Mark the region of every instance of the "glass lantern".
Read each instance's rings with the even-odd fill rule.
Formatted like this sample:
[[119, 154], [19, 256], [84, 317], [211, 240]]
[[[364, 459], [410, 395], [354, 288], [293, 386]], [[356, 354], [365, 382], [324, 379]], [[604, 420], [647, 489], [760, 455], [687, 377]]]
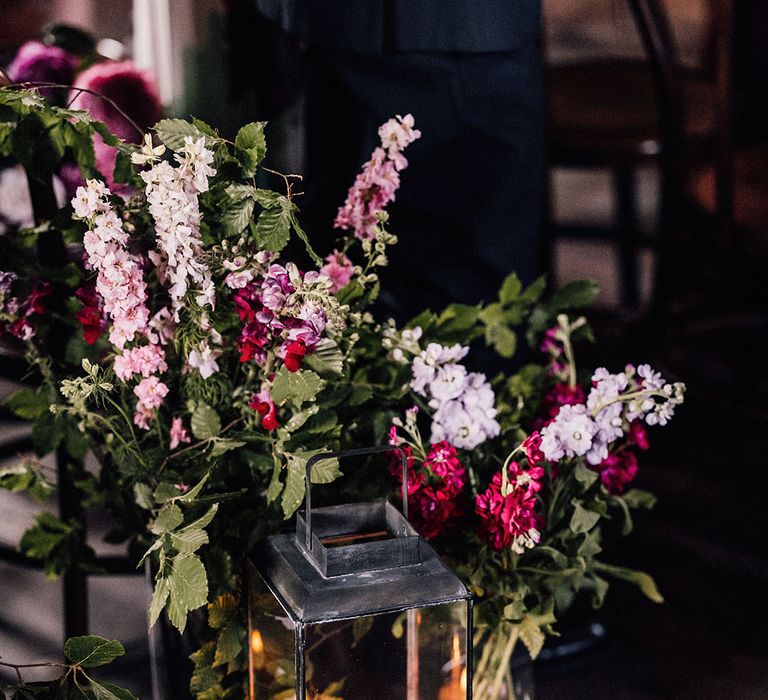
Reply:
[[[249, 563], [249, 667], [251, 700], [453, 700], [466, 700], [471, 697], [472, 599], [469, 592], [407, 521], [407, 459], [403, 450], [389, 446], [315, 455], [306, 466], [306, 508], [297, 514], [296, 533], [268, 537], [257, 546]], [[311, 509], [311, 470], [320, 460], [400, 451], [403, 468], [403, 514], [386, 500]]]

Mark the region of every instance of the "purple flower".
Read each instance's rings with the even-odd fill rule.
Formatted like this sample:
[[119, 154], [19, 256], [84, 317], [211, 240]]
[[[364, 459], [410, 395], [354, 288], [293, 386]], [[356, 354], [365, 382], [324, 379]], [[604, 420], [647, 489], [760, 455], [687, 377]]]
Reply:
[[[79, 63], [78, 57], [59, 47], [46, 45], [38, 41], [29, 41], [22, 45], [8, 69], [9, 76], [16, 82], [46, 82], [70, 85], [74, 78], [75, 71]], [[49, 101], [63, 103], [67, 91], [50, 88], [41, 88], [40, 93]]]

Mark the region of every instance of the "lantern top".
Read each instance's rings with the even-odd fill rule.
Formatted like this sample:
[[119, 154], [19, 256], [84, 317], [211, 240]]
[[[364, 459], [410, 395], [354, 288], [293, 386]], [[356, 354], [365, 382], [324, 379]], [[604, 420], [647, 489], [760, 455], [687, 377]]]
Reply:
[[[325, 577], [302, 551], [294, 534], [269, 536], [254, 549], [253, 563], [272, 592], [295, 623], [318, 623], [441, 604], [468, 599], [472, 596], [455, 574], [449, 570], [430, 546], [417, 535], [405, 539], [419, 540], [419, 557], [416, 563]], [[317, 514], [325, 509], [317, 509]]]

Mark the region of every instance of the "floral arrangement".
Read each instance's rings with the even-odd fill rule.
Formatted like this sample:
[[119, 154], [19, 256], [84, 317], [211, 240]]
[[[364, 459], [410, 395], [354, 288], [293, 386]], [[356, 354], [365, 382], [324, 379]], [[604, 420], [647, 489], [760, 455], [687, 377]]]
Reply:
[[[420, 136], [410, 115], [391, 119], [380, 128], [381, 144], [362, 168], [336, 218], [337, 241], [312, 241], [332, 251], [320, 258], [300, 225], [295, 198], [299, 180], [261, 167], [266, 151], [263, 122], [245, 125], [231, 142], [200, 121], [161, 120], [140, 148], [123, 143], [81, 111], [50, 106], [33, 91], [0, 90], [0, 155], [14, 155], [22, 125], [42, 119], [53, 152], [76, 158], [87, 180], [55, 218], [0, 241], [4, 270], [0, 275], [0, 330], [7, 342], [23, 343], [41, 386], [15, 393], [8, 407], [34, 422], [33, 440], [39, 457], [58, 448], [86, 501], [112, 507], [134, 559], [149, 562], [155, 578], [149, 625], [163, 613], [182, 632], [190, 614], [206, 614], [209, 623], [194, 657], [191, 691], [199, 698], [244, 696], [246, 646], [240, 575], [249, 547], [293, 514], [303, 501], [305, 464], [318, 452], [386, 442], [404, 447], [408, 454], [410, 511], [413, 524], [464, 577], [479, 599], [476, 698], [496, 698], [509, 679], [509, 659], [519, 639], [535, 657], [560, 613], [583, 590], [601, 604], [611, 577], [635, 582], [652, 600], [662, 600], [649, 575], [608, 564], [600, 559], [602, 527], [614, 512], [623, 515], [627, 533], [632, 509], [652, 507], [653, 496], [630, 486], [638, 471], [636, 451], [648, 448], [647, 426], [665, 425], [683, 399], [683, 385], [668, 383], [645, 364], [614, 373], [602, 368], [581, 377], [576, 368], [574, 342], [591, 336], [584, 318], [567, 313], [592, 302], [595, 284], [575, 283], [546, 297], [543, 278], [525, 289], [513, 273], [490, 304], [450, 305], [440, 312], [425, 311], [403, 327], [370, 314], [389, 246], [396, 244], [386, 212], [408, 164], [403, 151]], [[78, 524], [45, 515], [24, 536], [20, 548], [56, 576], [73, 563], [93, 565]], [[472, 347], [485, 343], [508, 363], [521, 332], [539, 357], [514, 371], [491, 378], [472, 367]], [[382, 490], [396, 492], [402, 475], [373, 463], [338, 482], [359, 501]], [[119, 196], [100, 178], [89, 142], [95, 132], [118, 153]], [[0, 475], [1, 486], [47, 492], [37, 458]], [[292, 236], [304, 243], [309, 270], [281, 256]], [[340, 476], [338, 464], [325, 460], [313, 472], [313, 480], [328, 485]], [[54, 242], [65, 253], [55, 266], [35, 253]], [[82, 459], [89, 448], [102, 464], [98, 478], [83, 470]]]

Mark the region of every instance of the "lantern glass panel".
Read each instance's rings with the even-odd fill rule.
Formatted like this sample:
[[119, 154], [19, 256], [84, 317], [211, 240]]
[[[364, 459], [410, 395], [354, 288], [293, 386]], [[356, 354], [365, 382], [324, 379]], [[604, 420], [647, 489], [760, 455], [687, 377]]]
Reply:
[[336, 697], [348, 700], [372, 700], [377, 697], [392, 700], [457, 700], [466, 698], [466, 601], [396, 612], [360, 617], [353, 620], [334, 621], [306, 625], [305, 632], [306, 699]]

